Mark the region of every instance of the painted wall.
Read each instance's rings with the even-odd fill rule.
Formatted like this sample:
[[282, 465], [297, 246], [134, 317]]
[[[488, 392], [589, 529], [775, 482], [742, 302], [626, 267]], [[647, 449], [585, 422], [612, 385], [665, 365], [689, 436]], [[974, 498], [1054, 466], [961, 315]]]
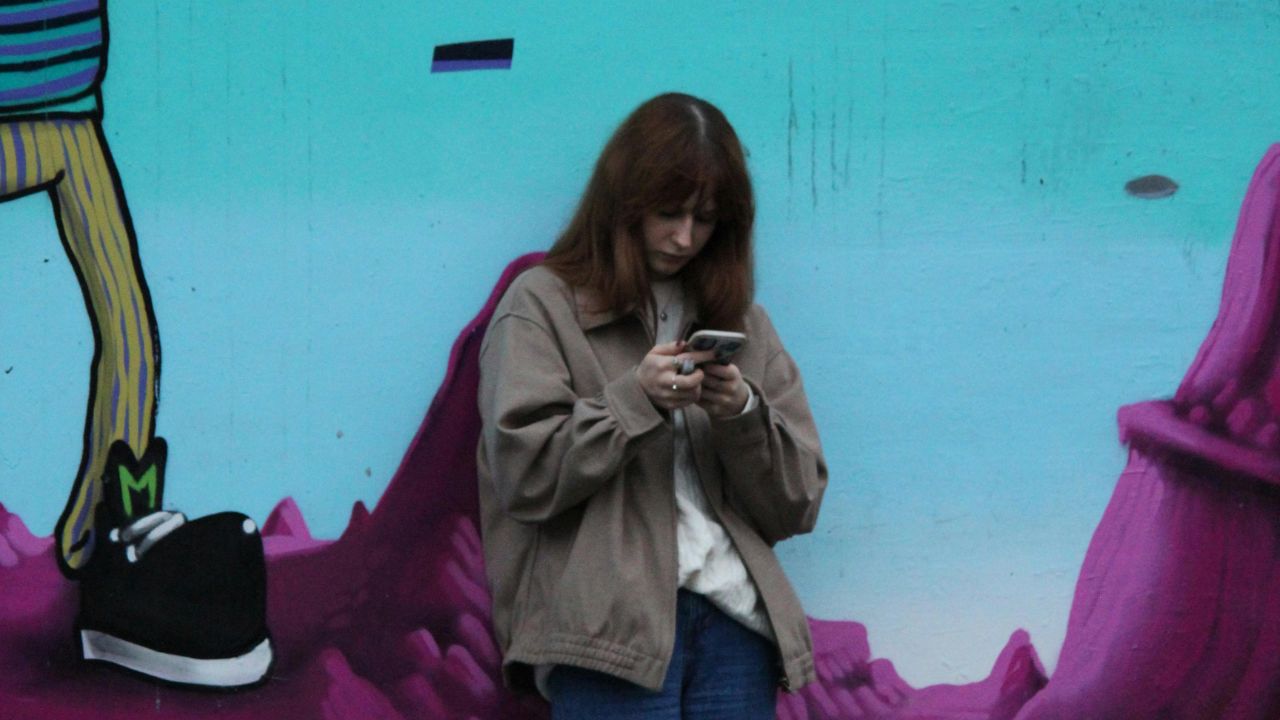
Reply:
[[[804, 372], [833, 476], [817, 531], [780, 551], [811, 616], [864, 622], [873, 648], [914, 685], [981, 679], [1013, 630], [1024, 627], [1052, 671], [1083, 555], [1126, 457], [1114, 429], [1119, 404], [1172, 394], [1214, 316], [1235, 215], [1253, 166], [1280, 129], [1280, 90], [1273, 47], [1280, 11], [1276, 2], [1187, 2], [1119, 8], [1113, 3], [648, 3], [641, 7], [580, 2], [509, 4], [115, 1], [103, 124], [127, 190], [164, 349], [157, 433], [170, 443], [166, 500], [194, 516], [233, 506], [261, 522], [282, 497], [295, 497], [315, 536], [337, 536], [355, 500], [377, 503], [443, 377], [450, 346], [515, 255], [547, 247], [569, 212], [606, 135], [637, 102], [668, 88], [701, 94], [724, 109], [747, 145], [758, 196], [758, 293]], [[0, 205], [0, 500], [41, 536], [52, 532], [80, 457], [92, 340], [82, 300], [43, 195]], [[430, 74], [434, 45], [498, 36], [517, 39], [510, 70]], [[1181, 189], [1163, 201], [1126, 195], [1125, 182], [1155, 172], [1175, 179]]]

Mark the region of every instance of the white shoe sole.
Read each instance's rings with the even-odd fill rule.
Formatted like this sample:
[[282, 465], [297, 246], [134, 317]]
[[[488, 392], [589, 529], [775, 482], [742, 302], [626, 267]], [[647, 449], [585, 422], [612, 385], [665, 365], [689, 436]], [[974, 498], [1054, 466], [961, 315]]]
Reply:
[[175, 683], [222, 688], [233, 688], [257, 683], [266, 675], [272, 663], [273, 653], [269, 640], [264, 640], [250, 651], [237, 657], [209, 659], [193, 658], [161, 652], [95, 630], [81, 630], [83, 659], [109, 662], [154, 678]]

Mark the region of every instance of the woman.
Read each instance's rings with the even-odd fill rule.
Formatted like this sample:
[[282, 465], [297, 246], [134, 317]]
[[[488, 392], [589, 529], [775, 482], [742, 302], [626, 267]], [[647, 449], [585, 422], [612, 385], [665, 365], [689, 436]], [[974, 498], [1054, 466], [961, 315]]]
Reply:
[[[497, 307], [481, 349], [479, 484], [487, 572], [494, 600], [493, 619], [509, 685], [537, 686], [551, 701], [554, 718], [643, 717], [773, 717], [776, 687], [797, 688], [814, 678], [811, 641], [802, 609], [770, 546], [778, 541], [812, 529], [826, 482], [826, 467], [798, 372], [761, 307], [752, 303], [752, 233], [754, 203], [741, 145], [720, 110], [689, 95], [667, 94], [646, 101], [622, 123], [601, 154], [577, 212], [542, 264], [518, 276]], [[749, 340], [728, 364], [715, 364], [711, 351], [692, 352], [682, 340], [695, 328], [741, 331]]]

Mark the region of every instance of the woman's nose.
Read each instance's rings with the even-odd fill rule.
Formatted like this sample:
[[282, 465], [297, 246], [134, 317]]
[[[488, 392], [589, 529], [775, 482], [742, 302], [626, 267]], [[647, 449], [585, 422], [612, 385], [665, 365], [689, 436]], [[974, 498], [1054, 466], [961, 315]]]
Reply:
[[677, 245], [682, 248], [689, 248], [692, 244], [692, 227], [693, 223], [691, 215], [685, 215], [680, 218], [677, 221], [674, 233], [674, 239]]

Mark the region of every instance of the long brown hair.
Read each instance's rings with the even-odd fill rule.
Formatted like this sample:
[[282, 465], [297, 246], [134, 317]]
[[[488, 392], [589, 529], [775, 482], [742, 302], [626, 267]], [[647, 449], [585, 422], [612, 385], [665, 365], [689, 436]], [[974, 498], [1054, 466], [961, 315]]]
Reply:
[[708, 243], [681, 271], [687, 299], [698, 306], [702, 324], [715, 329], [738, 329], [753, 297], [752, 229], [754, 218], [754, 200], [741, 143], [723, 113], [712, 104], [687, 94], [667, 93], [648, 100], [631, 113], [616, 130], [602, 152], [575, 214], [543, 262], [569, 284], [590, 290], [602, 306], [593, 310], [627, 312], [651, 308], [650, 288], [641, 226], [644, 214], [681, 206], [692, 196], [700, 204], [714, 198], [716, 223]]

